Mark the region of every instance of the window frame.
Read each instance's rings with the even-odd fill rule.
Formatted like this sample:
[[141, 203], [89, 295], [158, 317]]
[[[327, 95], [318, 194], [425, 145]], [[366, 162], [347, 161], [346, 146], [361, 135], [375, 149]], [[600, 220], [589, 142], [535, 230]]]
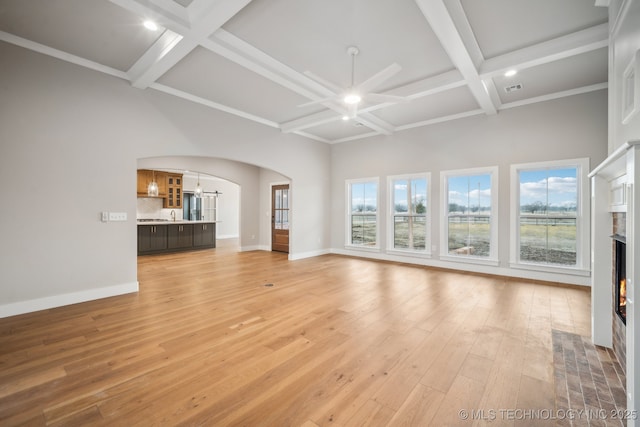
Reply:
[[[589, 170], [589, 158], [584, 158], [515, 164], [511, 165], [510, 186], [511, 190], [510, 223], [510, 267], [519, 269], [586, 276], [590, 275], [590, 184], [588, 176]], [[576, 266], [565, 266], [557, 264], [550, 264], [520, 261], [520, 187], [519, 172], [563, 168], [576, 167], [577, 191], [576, 216]]]
[[[387, 239], [387, 252], [392, 253], [427, 258], [431, 257], [432, 215], [431, 188], [431, 172], [425, 172], [421, 173], [397, 175], [387, 176], [388, 200]], [[397, 180], [412, 180], [415, 179], [426, 179], [426, 211], [424, 215], [426, 219], [425, 222], [425, 249], [421, 250], [409, 248], [394, 248], [395, 236], [394, 234], [395, 226], [394, 220], [396, 215], [395, 211], [394, 182]]]
[[[498, 256], [499, 252], [498, 228], [499, 208], [499, 188], [498, 184], [499, 178], [499, 170], [498, 166], [492, 166], [490, 167], [484, 167], [464, 169], [441, 171], [440, 175], [441, 185], [440, 245], [441, 249], [440, 260], [495, 266], [499, 266], [499, 260]], [[490, 225], [490, 249], [488, 258], [475, 255], [452, 255], [448, 253], [449, 223], [448, 219], [449, 211], [449, 194], [448, 181], [450, 177], [459, 177], [475, 175], [490, 175], [491, 185], [491, 214], [489, 223]]]
[[[371, 177], [369, 178], [349, 179], [345, 181], [346, 206], [345, 229], [345, 248], [369, 251], [380, 251], [381, 210], [380, 189], [379, 177]], [[352, 208], [351, 204], [352, 200], [352, 184], [363, 184], [365, 183], [376, 183], [376, 222], [376, 240], [375, 245], [369, 246], [362, 244], [356, 244], [352, 243]]]

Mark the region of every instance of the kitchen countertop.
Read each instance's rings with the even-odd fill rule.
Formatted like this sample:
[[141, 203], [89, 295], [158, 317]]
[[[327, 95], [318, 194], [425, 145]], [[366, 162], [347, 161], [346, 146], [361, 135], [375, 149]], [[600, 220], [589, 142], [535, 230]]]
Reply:
[[137, 219], [137, 225], [159, 225], [182, 224], [187, 224], [210, 223], [216, 223], [220, 221], [215, 221], [193, 220], [174, 220], [176, 221], [170, 220], [157, 219], [149, 220], [143, 220]]

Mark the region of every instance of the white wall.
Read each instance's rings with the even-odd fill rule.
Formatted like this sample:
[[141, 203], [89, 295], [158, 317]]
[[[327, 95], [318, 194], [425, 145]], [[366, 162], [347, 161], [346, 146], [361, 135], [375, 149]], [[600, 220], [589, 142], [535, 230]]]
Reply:
[[[640, 111], [631, 120], [623, 124], [622, 92], [623, 88], [623, 75], [636, 53], [640, 48], [640, 0], [614, 0], [610, 9], [610, 60], [609, 64], [610, 110], [610, 118], [609, 127], [610, 131], [609, 154], [627, 141], [640, 139]], [[635, 75], [640, 75], [640, 69], [637, 69]]]
[[[4, 182], [0, 194], [9, 208], [0, 209], [0, 233], [2, 240], [0, 259], [0, 317], [137, 290], [136, 235], [136, 169], [142, 166], [137, 160], [156, 157], [187, 156], [205, 159], [211, 167], [211, 159], [224, 159], [254, 168], [253, 186], [242, 184], [240, 240], [243, 247], [259, 246], [267, 242], [251, 241], [249, 236], [261, 236], [259, 216], [260, 167], [274, 170], [292, 179], [303, 202], [292, 213], [306, 234], [294, 234], [292, 247], [301, 255], [324, 249], [328, 240], [328, 219], [324, 202], [329, 193], [330, 150], [327, 145], [251, 122], [151, 90], [134, 89], [125, 81], [0, 42], [0, 182]], [[127, 212], [129, 221], [102, 223], [99, 219], [100, 211]], [[216, 175], [216, 169], [196, 169]]]
[[[609, 61], [609, 150], [610, 154], [627, 142], [640, 140], [640, 111], [623, 124], [624, 114], [623, 107], [624, 73], [636, 54], [640, 54], [640, 0], [612, 0], [609, 10], [610, 44]], [[626, 347], [627, 409], [637, 413], [640, 407], [640, 357], [640, 341], [637, 337], [640, 326], [640, 313], [635, 309], [637, 286], [640, 281], [640, 272], [637, 267], [640, 263], [640, 251], [636, 248], [640, 241], [640, 225], [638, 180], [640, 159], [637, 150], [633, 149], [626, 156], [627, 181], [630, 195], [627, 216], [627, 279], [628, 287], [627, 298]], [[638, 419], [629, 419], [627, 423], [629, 427], [640, 425]], [[635, 70], [636, 76], [640, 76], [640, 65]], [[640, 98], [636, 102], [640, 110]]]
[[[589, 285], [589, 277], [539, 273], [509, 268], [509, 228], [510, 164], [589, 157], [593, 166], [599, 164], [607, 155], [607, 91], [590, 93], [502, 111], [491, 117], [478, 116], [402, 132], [390, 136], [345, 143], [332, 146], [332, 221], [331, 247], [333, 252], [366, 256], [497, 274]], [[440, 245], [440, 187], [439, 176], [441, 171], [491, 166], [499, 166], [499, 267], [482, 267], [461, 263], [449, 263], [438, 260], [439, 248], [430, 260], [422, 261], [407, 257], [403, 259], [386, 254], [386, 204], [387, 196], [386, 181], [388, 176], [431, 171], [432, 244]], [[345, 250], [345, 179], [379, 177], [383, 219], [379, 235], [382, 250], [378, 253]]]

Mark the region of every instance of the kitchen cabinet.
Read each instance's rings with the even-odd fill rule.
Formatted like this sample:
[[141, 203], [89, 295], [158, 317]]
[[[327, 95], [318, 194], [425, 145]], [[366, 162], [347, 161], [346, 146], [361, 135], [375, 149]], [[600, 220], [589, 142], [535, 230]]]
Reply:
[[215, 247], [215, 223], [199, 223], [193, 225], [193, 247]]
[[167, 250], [167, 227], [163, 225], [138, 225], [138, 253], [150, 253]]
[[167, 178], [168, 174], [164, 172], [142, 169], [137, 171], [137, 193], [138, 197], [147, 197], [147, 191], [149, 183], [155, 179], [158, 185], [158, 197], [166, 198], [168, 194]]
[[187, 221], [170, 222], [168, 221], [153, 221], [153, 224], [138, 223], [138, 255], [142, 255], [193, 250], [198, 250], [216, 247], [215, 222]]
[[183, 195], [182, 192], [182, 188], [183, 176], [180, 174], [168, 173], [166, 176], [166, 188], [167, 194], [164, 200], [163, 207], [173, 209], [182, 209], [182, 199]]
[[193, 224], [171, 224], [166, 226], [168, 230], [167, 231], [167, 249], [176, 249], [189, 248], [193, 247]]

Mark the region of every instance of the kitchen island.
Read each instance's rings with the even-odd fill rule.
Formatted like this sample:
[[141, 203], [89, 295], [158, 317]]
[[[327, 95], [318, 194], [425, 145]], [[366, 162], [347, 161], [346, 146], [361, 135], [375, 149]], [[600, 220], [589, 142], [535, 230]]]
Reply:
[[143, 255], [161, 253], [193, 250], [211, 248], [216, 248], [216, 225], [214, 221], [165, 220], [138, 220], [138, 255]]

